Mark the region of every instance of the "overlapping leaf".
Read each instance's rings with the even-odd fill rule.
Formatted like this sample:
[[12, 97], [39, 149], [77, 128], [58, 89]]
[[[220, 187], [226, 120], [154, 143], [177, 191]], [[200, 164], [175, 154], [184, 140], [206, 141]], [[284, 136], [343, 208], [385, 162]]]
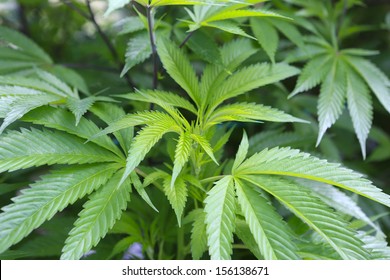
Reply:
[[365, 179], [362, 175], [342, 167], [338, 164], [330, 163], [325, 160], [321, 160], [306, 153], [303, 153], [298, 150], [287, 148], [274, 148], [272, 149], [266, 149], [252, 156], [245, 161], [236, 169], [235, 174], [239, 176], [249, 174], [269, 174], [289, 176], [313, 180], [333, 185], [361, 195], [390, 207], [390, 196], [384, 193], [373, 185], [369, 180]]
[[3, 212], [0, 215], [0, 237], [0, 252], [2, 252], [12, 245], [18, 242], [45, 221], [52, 218], [57, 212], [62, 211], [65, 207], [98, 188], [108, 180], [118, 167], [112, 164], [96, 164], [94, 165], [86, 165], [75, 167], [69, 167], [54, 171], [51, 174], [42, 176], [41, 180], [31, 185], [30, 188], [23, 190], [21, 194], [13, 199], [13, 203], [3, 208]]
[[0, 172], [17, 170], [35, 166], [58, 164], [78, 164], [102, 162], [121, 162], [121, 159], [111, 152], [92, 143], [85, 144], [81, 138], [59, 131], [54, 132], [46, 129], [40, 130], [34, 129], [28, 130], [22, 128], [20, 132], [16, 131], [12, 131], [6, 134], [0, 135]]
[[80, 212], [79, 217], [65, 242], [61, 259], [77, 259], [81, 258], [83, 254], [87, 253], [90, 249], [98, 243], [100, 239], [104, 237], [121, 215], [123, 210], [127, 209], [127, 203], [130, 199], [131, 185], [129, 180], [125, 180], [122, 184], [119, 184], [123, 172], [117, 172], [108, 182], [95, 193], [91, 195], [88, 201], [84, 205], [84, 209]]
[[344, 259], [369, 259], [369, 253], [363, 247], [363, 243], [356, 237], [356, 233], [349, 229], [347, 223], [331, 210], [327, 205], [323, 203], [317, 198], [311, 195], [309, 191], [302, 186], [295, 183], [295, 182], [279, 178], [275, 176], [244, 175], [242, 178], [256, 185], [271, 194], [307, 224], [323, 238], [325, 243], [327, 243]]

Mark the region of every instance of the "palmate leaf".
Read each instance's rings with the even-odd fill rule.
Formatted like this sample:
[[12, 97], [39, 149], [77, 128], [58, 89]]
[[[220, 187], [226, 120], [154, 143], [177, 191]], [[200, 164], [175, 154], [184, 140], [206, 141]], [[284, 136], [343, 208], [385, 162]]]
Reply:
[[165, 175], [163, 186], [163, 190], [169, 201], [176, 215], [179, 227], [181, 226], [181, 220], [187, 199], [188, 193], [188, 191], [186, 183], [182, 178], [178, 177], [176, 180], [175, 185], [174, 183], [173, 187], [171, 182], [172, 178], [170, 175]]
[[20, 132], [16, 131], [12, 131], [6, 134], [0, 136], [0, 172], [17, 170], [35, 166], [58, 164], [78, 164], [104, 162], [121, 162], [122, 160], [110, 151], [104, 149], [93, 143], [85, 144], [81, 138], [59, 131], [54, 132], [46, 129], [38, 130], [33, 128], [29, 130], [22, 128]]
[[0, 237], [0, 252], [2, 252], [12, 245], [18, 242], [45, 221], [53, 217], [57, 212], [62, 211], [65, 207], [98, 188], [108, 180], [118, 167], [116, 164], [95, 164], [93, 165], [83, 165], [75, 167], [68, 167], [54, 171], [50, 174], [42, 176], [41, 180], [31, 185], [30, 188], [22, 190], [22, 193], [13, 199], [13, 203], [1, 209], [4, 211], [0, 215]]
[[274, 148], [272, 149], [266, 149], [252, 156], [243, 162], [236, 170], [234, 175], [261, 174], [279, 175], [295, 177], [321, 182], [336, 186], [358, 194], [383, 204], [390, 207], [390, 196], [384, 193], [373, 185], [369, 180], [364, 179], [362, 175], [340, 166], [340, 164], [330, 163], [294, 149], [286, 148]]
[[138, 90], [134, 93], [125, 94], [117, 96], [126, 99], [140, 101], [152, 103], [160, 105], [167, 105], [180, 108], [183, 108], [197, 115], [197, 110], [192, 104], [192, 103], [180, 96], [176, 94], [170, 92], [158, 90]]
[[206, 223], [207, 241], [210, 255], [212, 260], [226, 260], [231, 259], [233, 235], [235, 223], [235, 211], [236, 205], [233, 180], [232, 176], [225, 176], [224, 178], [216, 182], [214, 187], [209, 191], [206, 199], [205, 200], [205, 206], [204, 211], [206, 214]]
[[184, 53], [182, 49], [180, 49], [175, 45], [171, 42], [165, 39], [161, 38], [157, 43], [157, 47], [158, 53], [164, 67], [167, 71], [170, 76], [182, 87], [195, 103], [199, 106], [201, 102], [200, 103], [199, 88], [198, 79], [194, 70], [192, 67], [188, 58]]
[[74, 228], [70, 231], [69, 236], [65, 242], [61, 259], [79, 259], [102, 239], [121, 216], [123, 210], [127, 209], [127, 203], [130, 199], [131, 185], [129, 180], [125, 180], [122, 185], [119, 182], [122, 176], [123, 172], [121, 171], [115, 174], [107, 183], [91, 196], [88, 201], [83, 205], [84, 209], [80, 212], [79, 217], [74, 224]]
[[370, 130], [372, 125], [373, 113], [373, 109], [371, 96], [369, 90], [364, 82], [355, 72], [351, 71], [347, 71], [346, 76], [347, 74], [347, 95], [348, 107], [355, 131], [359, 140], [363, 157], [366, 158], [366, 141]]
[[276, 176], [254, 175], [245, 175], [242, 178], [256, 185], [272, 195], [276, 198], [297, 216], [307, 224], [323, 238], [325, 242], [329, 244], [343, 259], [369, 259], [369, 253], [363, 247], [363, 243], [356, 237], [356, 233], [348, 228], [348, 224], [344, 221], [325, 204], [316, 197], [312, 196], [306, 188], [292, 181], [280, 178]]
[[241, 207], [246, 220], [262, 255], [264, 256], [264, 259], [299, 259], [295, 252], [296, 248], [292, 240], [292, 235], [286, 223], [283, 222], [281, 217], [264, 197], [250, 186], [235, 178], [234, 182], [238, 201]]
[[205, 106], [208, 102], [217, 88], [224, 82], [231, 72], [235, 71], [238, 66], [252, 55], [257, 51], [248, 39], [240, 38], [222, 46], [220, 50], [220, 54], [222, 61], [224, 67], [209, 64], [205, 68], [201, 79], [200, 88], [202, 105]]
[[[21, 121], [29, 122], [47, 127], [52, 128], [66, 132], [77, 136], [84, 139], [88, 139], [94, 135], [100, 132], [100, 129], [91, 121], [84, 118], [81, 118], [79, 123], [76, 127], [74, 120], [74, 116], [68, 111], [64, 109], [60, 108], [56, 108], [45, 106], [31, 111], [22, 117]], [[109, 137], [107, 135], [92, 140], [90, 141], [104, 148], [113, 152], [119, 156], [123, 158], [123, 154]]]
[[340, 116], [344, 108], [344, 103], [346, 96], [346, 78], [345, 67], [342, 61], [337, 59], [334, 59], [332, 67], [330, 71], [325, 78], [323, 82], [320, 90], [320, 94], [318, 104], [319, 133], [316, 145], [318, 146], [323, 136], [327, 129], [333, 125]]
[[126, 61], [125, 65], [120, 75], [122, 77], [131, 69], [136, 65], [144, 61], [152, 55], [152, 51], [149, 38], [147, 32], [146, 32], [133, 36], [128, 42], [126, 51], [125, 55]]
[[122, 178], [120, 183], [122, 183], [130, 174], [140, 163], [144, 159], [146, 155], [155, 144], [161, 139], [163, 135], [169, 132], [180, 132], [180, 128], [173, 119], [168, 120], [160, 119], [149, 125], [143, 128], [134, 139], [128, 152], [127, 161], [125, 171]]
[[215, 125], [223, 122], [230, 121], [241, 121], [243, 122], [258, 121], [289, 122], [308, 122], [301, 119], [292, 116], [288, 114], [268, 106], [252, 103], [234, 103], [227, 105], [220, 107], [212, 113], [208, 121], [209, 126]]
[[263, 63], [249, 66], [238, 71], [229, 78], [219, 87], [211, 98], [211, 106], [215, 107], [227, 99], [232, 98], [264, 85], [271, 84], [295, 75], [299, 73], [298, 69], [283, 63], [277, 63], [273, 65]]

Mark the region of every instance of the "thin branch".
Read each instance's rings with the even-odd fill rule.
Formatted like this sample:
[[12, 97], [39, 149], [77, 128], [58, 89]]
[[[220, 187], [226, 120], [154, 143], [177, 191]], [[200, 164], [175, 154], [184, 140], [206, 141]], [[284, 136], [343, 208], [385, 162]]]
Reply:
[[[121, 61], [117, 52], [114, 46], [111, 42], [108, 36], [106, 35], [97, 22], [94, 14], [92, 10], [91, 5], [89, 0], [85, 0], [86, 5], [88, 10], [88, 13], [85, 12], [77, 6], [71, 1], [61, 0], [61, 2], [68, 6], [70, 8], [75, 11], [88, 20], [91, 21], [100, 36], [109, 50], [115, 62], [116, 64], [117, 62], [119, 72], [121, 72], [124, 66], [124, 65]], [[129, 86], [130, 87], [134, 88], [135, 87], [127, 73], [125, 76], [124, 76]]]
[[150, 42], [152, 51], [153, 67], [153, 89], [157, 89], [158, 83], [158, 61], [156, 45], [155, 35], [153, 31], [154, 27], [154, 19], [152, 13], [152, 7], [148, 6], [146, 8], [148, 27]]
[[78, 13], [83, 17], [89, 20], [91, 20], [90, 16], [77, 6], [70, 1], [62, 0], [61, 1], [61, 2], [70, 8]]
[[21, 32], [25, 34], [26, 36], [30, 37], [30, 33], [29, 26], [25, 12], [25, 7], [23, 4], [19, 3], [18, 4], [18, 10], [17, 8], [18, 16], [20, 21], [21, 27]]
[[190, 31], [192, 32], [189, 32], [183, 41], [179, 46], [179, 48], [182, 48], [191, 37], [193, 35], [194, 31]]
[[85, 0], [88, 10], [89, 14], [89, 18], [95, 27], [101, 37], [105, 43], [111, 53], [111, 54], [115, 61], [119, 64], [121, 63], [119, 57], [119, 56], [115, 48], [108, 37], [103, 31], [100, 27], [96, 20], [90, 4], [90, 0]]

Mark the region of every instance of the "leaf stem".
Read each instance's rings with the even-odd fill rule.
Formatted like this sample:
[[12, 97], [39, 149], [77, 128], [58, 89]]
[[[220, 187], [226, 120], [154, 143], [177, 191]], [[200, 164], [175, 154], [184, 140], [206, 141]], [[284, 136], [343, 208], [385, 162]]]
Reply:
[[192, 32], [189, 32], [183, 41], [179, 46], [179, 48], [182, 48], [191, 37], [193, 35], [194, 31], [190, 31]]
[[157, 89], [158, 83], [158, 65], [157, 56], [156, 41], [154, 31], [154, 21], [152, 8], [149, 4], [146, 8], [148, 27], [150, 42], [152, 51], [153, 67], [153, 89]]

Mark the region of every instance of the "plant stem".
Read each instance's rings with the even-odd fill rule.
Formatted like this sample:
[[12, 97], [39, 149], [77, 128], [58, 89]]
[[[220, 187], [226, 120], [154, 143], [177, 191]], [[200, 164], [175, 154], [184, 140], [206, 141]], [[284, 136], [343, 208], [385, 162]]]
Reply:
[[[149, 4], [146, 8], [147, 19], [148, 25], [148, 29], [151, 47], [152, 51], [153, 69], [153, 83], [152, 85], [153, 89], [157, 89], [158, 83], [158, 63], [155, 34], [154, 33], [154, 18], [152, 8]], [[150, 105], [150, 109], [153, 110], [154, 106], [153, 102]]]
[[[88, 13], [85, 12], [77, 6], [71, 1], [61, 0], [61, 2], [70, 8], [78, 13], [83, 17], [88, 20], [91, 21], [98, 33], [109, 50], [115, 62], [118, 66], [118, 70], [120, 71], [123, 69], [124, 65], [121, 61], [117, 52], [114, 46], [111, 42], [108, 36], [106, 35], [97, 22], [94, 14], [91, 7], [90, 0], [85, 0], [86, 5], [88, 10]], [[135, 86], [128, 75], [127, 73], [125, 76], [124, 76], [129, 87], [130, 87], [134, 88]]]
[[183, 226], [181, 227], [179, 227], [177, 231], [177, 259], [179, 260], [183, 260], [185, 256], [184, 248], [185, 250], [184, 241], [184, 231]]
[[189, 32], [183, 41], [179, 46], [179, 48], [182, 48], [191, 37], [193, 35], [194, 31], [190, 31], [192, 32]]

